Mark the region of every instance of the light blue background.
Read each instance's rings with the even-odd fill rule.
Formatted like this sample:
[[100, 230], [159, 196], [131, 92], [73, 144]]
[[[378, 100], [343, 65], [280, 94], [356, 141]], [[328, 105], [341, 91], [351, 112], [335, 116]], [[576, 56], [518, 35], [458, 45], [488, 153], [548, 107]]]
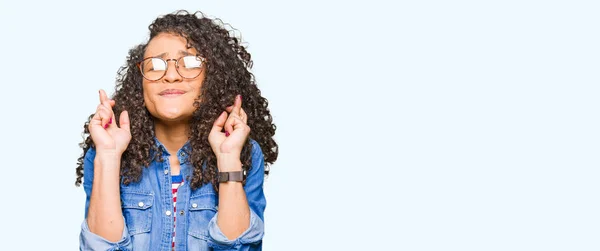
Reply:
[[76, 250], [85, 201], [83, 190], [73, 185], [83, 123], [96, 106], [100, 87], [113, 93], [115, 73], [124, 62], [128, 49], [147, 38], [147, 27], [157, 16], [179, 9], [200, 10], [212, 17], [219, 17], [239, 30], [254, 60], [254, 71], [261, 91], [269, 99], [271, 112], [278, 127], [276, 138], [282, 150], [265, 187], [267, 198], [264, 250], [600, 250], [599, 158], [600, 142], [599, 98], [600, 6], [597, 1], [349, 1], [247, 2], [185, 1], [176, 4], [165, 1], [108, 1], [92, 3], [81, 1], [0, 1], [1, 88], [0, 129], [2, 167], [0, 223], [2, 250]]

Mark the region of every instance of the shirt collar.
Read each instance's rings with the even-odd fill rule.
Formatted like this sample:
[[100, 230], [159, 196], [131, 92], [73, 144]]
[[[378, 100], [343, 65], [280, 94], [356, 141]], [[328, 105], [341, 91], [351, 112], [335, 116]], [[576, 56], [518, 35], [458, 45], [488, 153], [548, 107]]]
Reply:
[[[190, 154], [192, 149], [190, 144], [189, 139], [183, 146], [182, 148], [178, 150], [177, 154], [180, 155], [182, 154], [180, 153], [185, 153], [185, 155], [189, 155]], [[157, 148], [163, 152], [163, 156], [170, 156], [170, 155], [165, 146], [155, 137], [154, 136], [155, 145]]]

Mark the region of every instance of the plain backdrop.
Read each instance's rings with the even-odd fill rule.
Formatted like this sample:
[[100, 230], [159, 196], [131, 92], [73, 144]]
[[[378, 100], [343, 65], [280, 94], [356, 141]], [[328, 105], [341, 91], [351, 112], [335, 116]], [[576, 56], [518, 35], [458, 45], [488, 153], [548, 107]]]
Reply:
[[128, 50], [148, 37], [147, 26], [160, 15], [180, 9], [200, 10], [210, 17], [216, 17], [238, 29], [254, 61], [254, 74], [276, 122], [280, 156], [264, 186], [268, 202], [263, 250], [600, 250], [599, 156], [600, 142], [599, 126], [600, 6], [597, 1], [374, 1], [230, 1], [1, 1], [0, 6], [0, 115], [0, 168], [0, 237], [2, 250], [76, 250], [85, 201], [83, 189], [74, 187], [75, 171], [84, 120], [96, 109], [99, 88], [113, 94], [116, 71], [124, 63]]

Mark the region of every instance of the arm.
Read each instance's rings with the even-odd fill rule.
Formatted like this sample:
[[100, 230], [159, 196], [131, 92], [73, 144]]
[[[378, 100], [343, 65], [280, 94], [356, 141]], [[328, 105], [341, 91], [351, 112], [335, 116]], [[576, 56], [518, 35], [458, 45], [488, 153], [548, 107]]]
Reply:
[[89, 123], [88, 128], [95, 146], [87, 151], [84, 160], [84, 189], [86, 193], [86, 219], [82, 225], [82, 231], [80, 237], [80, 250], [110, 250], [129, 245], [129, 238], [121, 210], [120, 193], [120, 167], [121, 157], [131, 138], [129, 117], [125, 110], [121, 113], [118, 127], [112, 109], [115, 104], [115, 100], [109, 100], [104, 91], [99, 91], [100, 102], [94, 115]]
[[94, 160], [94, 173], [93, 184], [87, 218], [87, 223], [90, 231], [112, 242], [118, 241], [121, 238], [124, 226], [123, 216], [121, 210], [119, 177], [120, 163], [120, 155], [113, 152], [98, 152]]
[[[232, 240], [236, 238], [248, 228], [250, 220], [250, 211], [246, 195], [241, 182], [229, 182], [225, 183], [220, 183], [218, 192], [219, 200], [219, 212], [217, 215], [217, 222], [219, 227], [227, 238]], [[222, 154], [218, 160], [218, 167], [221, 173], [222, 172], [242, 171], [242, 166], [240, 159], [231, 158], [225, 154]]]
[[[255, 250], [260, 249], [264, 230], [263, 216], [266, 204], [265, 196], [263, 192], [264, 172], [264, 157], [259, 145], [252, 139], [252, 166], [247, 176], [246, 184], [243, 186], [238, 182], [232, 182], [220, 184], [219, 189], [219, 211], [209, 224], [209, 245], [218, 250]], [[232, 237], [226, 233], [236, 235]]]
[[[117, 194], [118, 204], [118, 214], [112, 216], [118, 219], [114, 221], [119, 221], [123, 224], [120, 229], [113, 229], [111, 232], [112, 235], [118, 235], [118, 237], [112, 239], [106, 238], [97, 232], [98, 224], [92, 229], [88, 223], [93, 216], [96, 219], [104, 217], [102, 212], [98, 212], [98, 209], [102, 210], [102, 203], [99, 199], [101, 196], [94, 197], [94, 191], [102, 190], [97, 188], [97, 186], [103, 187], [100, 185], [92, 185], [98, 183], [100, 172], [96, 171], [94, 163], [99, 163], [101, 158], [102, 157], [97, 157], [95, 149], [89, 149], [85, 156], [84, 163], [84, 180], [83, 184], [86, 195], [85, 214], [86, 219], [82, 222], [80, 237], [80, 250], [131, 250], [130, 238], [126, 227], [123, 223], [124, 221], [120, 207], [120, 196]], [[119, 189], [119, 185], [117, 184], [117, 192]]]
[[[262, 188], [264, 176], [264, 157], [259, 145], [254, 140], [250, 140], [252, 147], [252, 166], [244, 186], [239, 182], [219, 183], [219, 211], [209, 223], [209, 239], [208, 244], [215, 249], [226, 250], [260, 250], [264, 233], [263, 216], [265, 205], [265, 200]], [[240, 157], [243, 146], [251, 131], [247, 123], [248, 115], [241, 109], [242, 103], [241, 96], [237, 95], [233, 105], [227, 108], [215, 121], [209, 136], [209, 141], [217, 159], [217, 165], [220, 172], [241, 171]]]

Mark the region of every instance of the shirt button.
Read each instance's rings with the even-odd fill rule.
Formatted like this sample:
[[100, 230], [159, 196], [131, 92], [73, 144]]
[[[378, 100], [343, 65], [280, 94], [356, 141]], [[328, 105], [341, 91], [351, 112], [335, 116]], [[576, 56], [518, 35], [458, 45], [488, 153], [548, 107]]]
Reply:
[[181, 217], [183, 214], [184, 216], [184, 211], [182, 209], [180, 212]]
[[169, 216], [171, 215], [171, 211], [166, 211], [166, 215]]
[[170, 172], [168, 170], [164, 170], [164, 174], [166, 175]]
[[138, 205], [139, 207], [143, 207], [144, 205], [144, 203], [143, 202], [139, 202]]
[[193, 203], [192, 206], [193, 208], [197, 208], [199, 206], [195, 203]]

